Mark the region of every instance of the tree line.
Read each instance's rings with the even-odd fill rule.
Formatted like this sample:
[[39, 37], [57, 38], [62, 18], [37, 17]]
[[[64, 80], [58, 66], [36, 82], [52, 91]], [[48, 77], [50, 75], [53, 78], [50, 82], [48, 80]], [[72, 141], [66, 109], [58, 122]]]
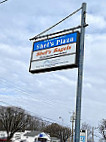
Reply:
[[[44, 121], [40, 118], [32, 115], [30, 114], [25, 110], [21, 108], [13, 106], [6, 107], [4, 106], [0, 106], [0, 130], [3, 130], [7, 132], [7, 141], [10, 141], [15, 133], [17, 132], [21, 132], [27, 130], [38, 131], [42, 131], [50, 134], [51, 137], [56, 137], [60, 139], [62, 141], [60, 142], [65, 142], [71, 135], [72, 137], [71, 129], [67, 127], [59, 125], [60, 124], [54, 123], [50, 124], [49, 122]], [[106, 130], [106, 119], [102, 119], [98, 127], [98, 129], [102, 137], [102, 138], [106, 140], [106, 135], [104, 134], [104, 130]], [[92, 141], [92, 128], [89, 124], [85, 123], [82, 123], [81, 129], [87, 130], [88, 134], [88, 141]]]

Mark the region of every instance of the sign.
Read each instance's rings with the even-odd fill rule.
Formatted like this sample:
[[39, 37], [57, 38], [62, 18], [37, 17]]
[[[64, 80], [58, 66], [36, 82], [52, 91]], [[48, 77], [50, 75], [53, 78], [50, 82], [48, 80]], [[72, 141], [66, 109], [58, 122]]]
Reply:
[[64, 31], [62, 34], [56, 34], [55, 36], [51, 35], [48, 35], [45, 40], [42, 36], [33, 43], [33, 47], [30, 64], [30, 69], [28, 70], [32, 73], [36, 73], [49, 71], [53, 71], [57, 70], [70, 68], [77, 67], [78, 67], [78, 61], [79, 43], [79, 32], [69, 33], [66, 34]]
[[81, 130], [80, 133], [80, 142], [87, 142], [87, 130]]
[[[87, 130], [80, 130], [80, 141], [78, 142], [87, 142]], [[75, 133], [74, 135], [74, 142], [75, 140]]]

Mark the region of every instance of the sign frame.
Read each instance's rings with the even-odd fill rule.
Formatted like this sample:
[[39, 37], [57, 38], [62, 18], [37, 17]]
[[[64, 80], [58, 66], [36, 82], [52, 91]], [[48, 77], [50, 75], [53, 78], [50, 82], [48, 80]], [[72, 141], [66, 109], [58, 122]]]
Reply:
[[[29, 72], [34, 73], [32, 74], [36, 73], [51, 72], [52, 71], [61, 70], [65, 69], [78, 68], [79, 62], [79, 52], [80, 38], [80, 32], [79, 31], [73, 32], [68, 32], [70, 31], [67, 32], [61, 31], [61, 33], [57, 32], [59, 33], [54, 33], [52, 36], [50, 33], [50, 35], [38, 37], [37, 41], [33, 42], [33, 45], [31, 55], [30, 63]], [[48, 68], [31, 70], [31, 63], [34, 61], [32, 61], [34, 49], [34, 44], [37, 42], [48, 40], [55, 38], [56, 38], [70, 34], [74, 34], [72, 33], [77, 33], [77, 37], [76, 42], [73, 42], [69, 44], [77, 43], [76, 44], [76, 51], [75, 64], [64, 65], [60, 66], [52, 67]], [[57, 47], [55, 46], [51, 47], [49, 48], [52, 48]], [[63, 45], [68, 45], [69, 43], [66, 44]], [[44, 38], [45, 36], [46, 38], [47, 39]], [[62, 46], [61, 44], [60, 46]], [[45, 50], [44, 48], [43, 50]], [[64, 54], [63, 56], [65, 56]]]

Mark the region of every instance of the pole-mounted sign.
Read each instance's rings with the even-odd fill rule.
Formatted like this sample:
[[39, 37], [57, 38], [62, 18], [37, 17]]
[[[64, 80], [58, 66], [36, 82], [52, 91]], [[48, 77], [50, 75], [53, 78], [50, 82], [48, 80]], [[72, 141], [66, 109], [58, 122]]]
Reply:
[[33, 48], [31, 58], [29, 71], [32, 73], [37, 73], [42, 72], [53, 71], [62, 69], [66, 69], [69, 68], [78, 67], [78, 62], [79, 44], [79, 32], [69, 33], [68, 31], [67, 35], [65, 32], [60, 32], [62, 33], [51, 35], [53, 36], [49, 35], [48, 36], [44, 38], [42, 37], [38, 38], [33, 44]]
[[[89, 25], [86, 24], [86, 3], [82, 3], [82, 7], [71, 14], [53, 26], [49, 28], [43, 32], [41, 34], [55, 26], [64, 20], [71, 16], [77, 12], [81, 9], [82, 9], [80, 32], [80, 34], [77, 30], [77, 32], [70, 33], [69, 31], [67, 32], [64, 31], [48, 35], [47, 36], [37, 37], [36, 41], [33, 44], [33, 48], [30, 62], [30, 66], [29, 71], [32, 73], [38, 73], [42, 72], [53, 71], [63, 69], [78, 67], [78, 80], [77, 87], [76, 106], [76, 110], [75, 129], [75, 142], [79, 142], [80, 140], [80, 128], [81, 110], [81, 106], [82, 90], [83, 72], [83, 66], [84, 48], [84, 43], [85, 27]], [[35, 39], [35, 37], [31, 39], [31, 40]]]

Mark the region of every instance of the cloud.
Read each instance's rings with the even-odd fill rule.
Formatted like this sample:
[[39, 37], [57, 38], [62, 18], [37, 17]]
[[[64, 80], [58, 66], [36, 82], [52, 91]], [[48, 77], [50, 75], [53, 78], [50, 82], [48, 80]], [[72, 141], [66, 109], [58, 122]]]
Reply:
[[94, 34], [95, 33], [100, 33], [103, 34], [101, 33], [106, 32], [106, 21], [105, 16], [104, 18], [102, 14], [102, 16], [99, 15], [87, 14], [87, 23], [89, 24], [88, 31], [89, 32]]

